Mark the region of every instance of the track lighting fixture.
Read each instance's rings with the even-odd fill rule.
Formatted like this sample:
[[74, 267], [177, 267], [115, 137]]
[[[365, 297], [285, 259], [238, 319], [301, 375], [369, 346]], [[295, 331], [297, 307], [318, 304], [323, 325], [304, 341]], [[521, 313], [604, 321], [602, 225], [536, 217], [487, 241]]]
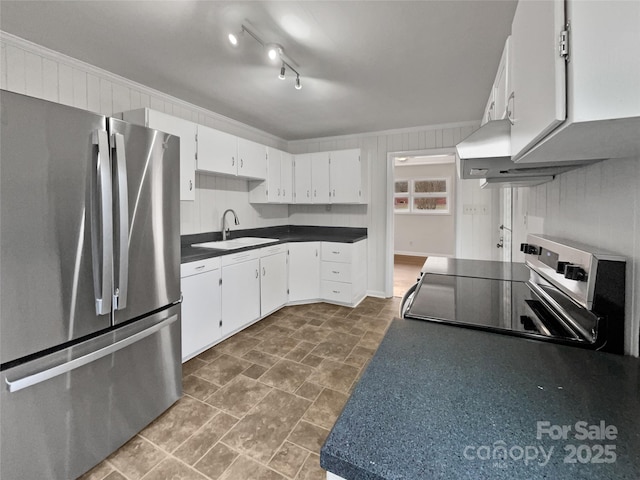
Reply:
[[231, 45], [235, 47], [239, 45], [240, 37], [244, 35], [245, 32], [264, 48], [267, 53], [268, 58], [272, 61], [281, 60], [281, 69], [278, 78], [284, 80], [285, 78], [286, 68], [287, 68], [296, 74], [295, 89], [300, 90], [301, 88], [300, 74], [291, 64], [297, 65], [291, 58], [285, 55], [284, 49], [281, 45], [274, 43], [266, 43], [252, 31], [242, 24], [240, 34], [230, 33], [228, 35], [228, 39]]

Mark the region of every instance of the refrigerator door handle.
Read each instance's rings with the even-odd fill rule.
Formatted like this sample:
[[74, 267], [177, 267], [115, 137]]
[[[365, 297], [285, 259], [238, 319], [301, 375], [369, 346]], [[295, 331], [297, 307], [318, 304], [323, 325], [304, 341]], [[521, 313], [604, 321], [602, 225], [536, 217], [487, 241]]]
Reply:
[[118, 220], [117, 226], [118, 230], [117, 249], [117, 275], [114, 280], [115, 284], [113, 297], [114, 309], [119, 310], [126, 308], [127, 302], [128, 280], [129, 248], [129, 213], [128, 190], [127, 169], [124, 140], [124, 136], [118, 132], [112, 135], [115, 152], [114, 163], [116, 176], [115, 180], [118, 200], [117, 206], [118, 210], [117, 214]]
[[5, 382], [9, 392], [16, 392], [38, 384], [55, 377], [64, 374], [114, 353], [155, 333], [178, 320], [179, 316], [175, 314], [156, 324], [144, 330], [138, 332], [114, 343], [60, 365], [14, 380], [10, 380], [5, 376]]
[[96, 315], [110, 314], [112, 301], [112, 255], [113, 251], [112, 212], [112, 191], [108, 136], [107, 132], [103, 130], [94, 131], [93, 143], [97, 146], [97, 152], [95, 168], [95, 177], [92, 176], [90, 205], [93, 268], [95, 299], [96, 303]]

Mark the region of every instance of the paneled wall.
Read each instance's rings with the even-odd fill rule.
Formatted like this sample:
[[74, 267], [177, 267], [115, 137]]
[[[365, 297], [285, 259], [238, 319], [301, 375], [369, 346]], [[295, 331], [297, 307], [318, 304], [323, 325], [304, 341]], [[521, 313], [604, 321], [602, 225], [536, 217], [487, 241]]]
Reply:
[[[640, 158], [612, 159], [560, 175], [552, 182], [532, 188], [514, 189], [514, 244], [518, 245], [525, 238], [527, 233], [543, 233], [577, 241], [620, 254], [628, 258], [626, 284], [626, 317], [627, 321], [626, 348], [627, 353], [638, 355], [638, 341], [640, 326]], [[514, 260], [522, 261], [522, 255], [517, 250], [514, 254]]]
[[[137, 108], [146, 107], [227, 132], [277, 148], [286, 148], [286, 142], [279, 138], [184, 101], [77, 60], [0, 31], [0, 88], [96, 112], [105, 115], [109, 115]], [[216, 178], [204, 175], [196, 174], [196, 200], [192, 202], [181, 201], [181, 234], [220, 230], [220, 215], [227, 208], [236, 208], [241, 224], [239, 228], [254, 228], [286, 223], [288, 215], [288, 206], [251, 206], [248, 201], [248, 185], [246, 180]]]
[[[308, 153], [350, 148], [360, 148], [367, 167], [369, 206], [352, 206], [332, 207], [328, 213], [325, 206], [291, 206], [289, 211], [291, 224], [317, 224], [319, 218], [328, 218], [331, 225], [367, 226], [369, 230], [368, 251], [368, 278], [369, 294], [383, 296], [385, 291], [387, 254], [394, 248], [387, 241], [388, 222], [387, 211], [390, 200], [389, 154], [421, 151], [453, 147], [477, 128], [478, 122], [432, 126], [392, 131], [306, 140], [290, 142], [288, 150], [292, 153]], [[497, 255], [495, 246], [499, 223], [497, 203], [497, 191], [480, 190], [478, 180], [458, 181], [456, 199], [456, 255], [463, 258], [492, 259]], [[462, 205], [467, 203], [482, 204], [488, 207], [487, 215], [462, 215]]]

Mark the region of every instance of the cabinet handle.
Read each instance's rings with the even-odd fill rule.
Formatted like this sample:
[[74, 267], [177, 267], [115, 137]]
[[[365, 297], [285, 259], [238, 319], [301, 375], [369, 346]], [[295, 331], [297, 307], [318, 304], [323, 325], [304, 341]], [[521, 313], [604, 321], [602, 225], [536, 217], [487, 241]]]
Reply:
[[513, 111], [509, 109], [509, 107], [511, 100], [515, 101], [515, 92], [511, 92], [511, 93], [508, 98], [505, 108], [505, 112], [507, 120], [509, 120], [510, 124], [514, 126], [514, 121], [511, 115], [512, 115]]
[[189, 180], [189, 190], [192, 191], [193, 189], [193, 184], [192, 180]]
[[231, 159], [232, 157], [232, 166], [235, 166], [235, 157], [232, 156]]
[[256, 272], [256, 278], [259, 278], [259, 272], [257, 268], [255, 274]]
[[243, 168], [243, 160], [244, 159], [240, 158], [240, 167]]
[[495, 101], [492, 101], [492, 102], [487, 112], [487, 121], [491, 121], [492, 119], [492, 112], [495, 107]]
[[318, 249], [316, 249], [315, 252], [315, 256], [318, 257]]
[[332, 290], [332, 292], [336, 294], [340, 294], [340, 291], [338, 290]]
[[200, 270], [206, 267], [204, 266], [206, 265], [202, 265], [194, 268], [196, 269], [194, 270]]
[[280, 188], [278, 188], [277, 191], [277, 196], [280, 196]]
[[310, 192], [311, 191], [307, 190], [307, 198], [311, 197], [310, 196]]
[[266, 271], [264, 266], [262, 269], [263, 273], [263, 276], [266, 276]]
[[332, 251], [332, 255], [333, 254], [339, 255], [341, 253], [338, 251]]
[[314, 188], [314, 197], [318, 196], [317, 195], [317, 192]]
[[333, 274], [338, 274], [341, 272], [337, 271], [332, 271]]
[[335, 189], [333, 189], [333, 197], [335, 197]]

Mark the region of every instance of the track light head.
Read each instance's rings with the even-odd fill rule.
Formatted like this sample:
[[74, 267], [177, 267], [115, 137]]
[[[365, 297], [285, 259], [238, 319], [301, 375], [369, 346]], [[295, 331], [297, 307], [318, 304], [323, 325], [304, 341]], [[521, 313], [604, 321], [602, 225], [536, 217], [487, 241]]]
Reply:
[[268, 44], [264, 47], [266, 48], [269, 59], [273, 61], [278, 59], [282, 56], [283, 52], [283, 47], [277, 44]]
[[298, 91], [299, 90], [302, 88], [299, 75], [296, 76], [295, 87]]
[[284, 80], [285, 78], [285, 65], [283, 61], [280, 71], [280, 73], [278, 77], [279, 79]]

